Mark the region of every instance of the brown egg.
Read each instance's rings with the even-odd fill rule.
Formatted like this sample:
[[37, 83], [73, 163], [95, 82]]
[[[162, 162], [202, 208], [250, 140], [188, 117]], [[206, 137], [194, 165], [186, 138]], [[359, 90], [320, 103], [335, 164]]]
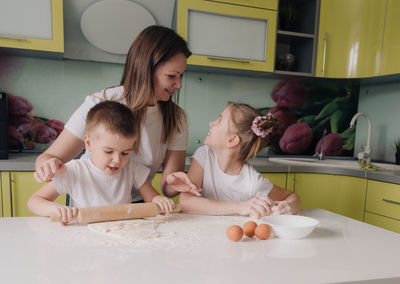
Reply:
[[246, 222], [243, 226], [244, 235], [245, 235], [250, 238], [255, 234], [255, 230], [257, 226], [257, 224], [256, 223], [252, 221], [250, 221]]
[[241, 227], [237, 225], [233, 225], [229, 227], [228, 227], [226, 231], [226, 234], [229, 239], [235, 242], [239, 241], [242, 237], [243, 235], [243, 231]]
[[271, 228], [268, 224], [259, 224], [255, 230], [255, 234], [257, 238], [261, 240], [265, 240], [269, 238], [271, 234], [272, 229]]

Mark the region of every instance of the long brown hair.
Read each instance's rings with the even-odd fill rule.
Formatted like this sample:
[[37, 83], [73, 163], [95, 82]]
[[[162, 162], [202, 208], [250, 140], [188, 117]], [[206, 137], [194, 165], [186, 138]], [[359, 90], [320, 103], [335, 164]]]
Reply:
[[[134, 146], [134, 151], [138, 152], [140, 144], [141, 126], [145, 118], [147, 105], [151, 101], [156, 101], [156, 97], [154, 85], [154, 73], [158, 65], [169, 60], [177, 54], [182, 53], [187, 58], [191, 55], [190, 51], [185, 40], [177, 34], [173, 30], [162, 26], [154, 25], [146, 28], [138, 35], [129, 50], [120, 84], [124, 87], [124, 92], [123, 96], [126, 100], [134, 115], [134, 120], [133, 122], [138, 130]], [[179, 132], [182, 130], [182, 123], [186, 121], [186, 114], [174, 101], [168, 100], [169, 101], [159, 103], [163, 118], [163, 128], [162, 143], [168, 143], [176, 131]], [[179, 100], [179, 90], [176, 91], [177, 100]]]
[[240, 158], [243, 162], [255, 156], [260, 150], [269, 145], [274, 141], [275, 135], [278, 128], [278, 122], [272, 116], [268, 118], [264, 117], [257, 123], [257, 127], [262, 131], [267, 131], [270, 133], [263, 138], [255, 133], [252, 129], [253, 122], [257, 116], [261, 116], [261, 113], [252, 107], [246, 104], [240, 103], [228, 102], [227, 107], [231, 108], [231, 113], [233, 130], [240, 138], [241, 142], [240, 147]]

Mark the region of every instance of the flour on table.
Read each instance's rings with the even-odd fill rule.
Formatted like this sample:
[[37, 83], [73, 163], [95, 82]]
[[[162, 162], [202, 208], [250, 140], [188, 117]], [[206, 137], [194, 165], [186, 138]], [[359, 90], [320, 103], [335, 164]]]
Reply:
[[142, 240], [159, 238], [161, 233], [157, 231], [157, 227], [165, 221], [161, 220], [145, 220], [142, 219], [138, 220], [130, 220], [107, 222], [89, 224], [88, 227], [93, 232], [105, 234], [122, 239], [129, 241], [138, 241]]

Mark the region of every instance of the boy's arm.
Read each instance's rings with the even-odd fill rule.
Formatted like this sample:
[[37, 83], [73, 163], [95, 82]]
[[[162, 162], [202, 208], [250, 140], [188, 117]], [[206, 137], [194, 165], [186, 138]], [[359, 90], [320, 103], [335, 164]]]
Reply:
[[[278, 201], [278, 205], [275, 206], [271, 208], [273, 214], [297, 214], [300, 210], [300, 200], [299, 196], [295, 193], [286, 189], [281, 188], [278, 186], [274, 185], [270, 192], [269, 191], [268, 197], [275, 201]], [[280, 201], [284, 201], [285, 202], [280, 202]]]
[[138, 190], [140, 194], [145, 202], [153, 202], [159, 205], [160, 208], [162, 213], [167, 213], [167, 214], [172, 212], [175, 206], [174, 202], [170, 199], [159, 195], [158, 193], [149, 182], [147, 179], [144, 183]]

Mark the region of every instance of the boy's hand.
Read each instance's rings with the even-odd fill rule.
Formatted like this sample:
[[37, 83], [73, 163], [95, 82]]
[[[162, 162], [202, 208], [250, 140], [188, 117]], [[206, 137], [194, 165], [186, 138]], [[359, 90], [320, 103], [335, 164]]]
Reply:
[[165, 214], [167, 214], [172, 213], [175, 207], [175, 203], [171, 199], [158, 195], [152, 199], [152, 202], [156, 203], [160, 208], [162, 213]]
[[51, 180], [51, 179], [54, 175], [63, 173], [66, 171], [66, 167], [64, 165], [62, 161], [56, 158], [52, 158], [48, 160], [47, 160], [41, 164], [34, 174], [34, 178], [39, 182], [47, 181], [45, 182], [47, 182]]
[[295, 212], [288, 202], [285, 200], [283, 201], [276, 201], [275, 200], [274, 205], [271, 209], [271, 215], [275, 215], [290, 214], [292, 215], [296, 213]]
[[201, 196], [200, 191], [201, 193], [202, 189], [196, 186], [190, 179], [186, 173], [182, 172], [176, 172], [169, 174], [166, 179], [167, 183], [175, 190], [178, 192], [189, 192], [197, 196]]
[[56, 216], [60, 218], [60, 222], [62, 225], [66, 225], [70, 222], [76, 217], [78, 213], [78, 209], [73, 207], [60, 205], [59, 206], [58, 204], [51, 208], [51, 216]]
[[253, 217], [260, 218], [264, 216], [267, 216], [271, 214], [271, 207], [273, 203], [271, 199], [266, 196], [257, 196], [247, 201], [242, 202], [239, 214], [242, 215], [249, 215]]

